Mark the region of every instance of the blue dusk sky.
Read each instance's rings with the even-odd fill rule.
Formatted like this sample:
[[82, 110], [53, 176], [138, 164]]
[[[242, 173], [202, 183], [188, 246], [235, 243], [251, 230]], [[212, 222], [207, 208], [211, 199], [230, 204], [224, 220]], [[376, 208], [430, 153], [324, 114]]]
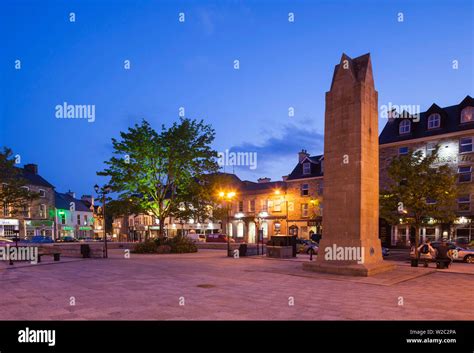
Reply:
[[[111, 138], [145, 118], [157, 129], [178, 119], [179, 108], [184, 106], [186, 117], [203, 119], [217, 130], [214, 148], [218, 151], [229, 149], [258, 153], [257, 168], [239, 167], [234, 170], [243, 179], [255, 180], [266, 175], [276, 181], [291, 171], [297, 161], [297, 152], [304, 148], [313, 155], [323, 153], [324, 97], [329, 88], [334, 68], [343, 52], [353, 58], [371, 52], [376, 89], [379, 93], [379, 105], [398, 104], [419, 105], [424, 111], [434, 102], [441, 106], [457, 105], [466, 95], [473, 95], [473, 0], [423, 1], [419, 0], [297, 1], [240, 1], [74, 0], [54, 1], [2, 0], [0, 4], [1, 53], [0, 62], [0, 146], [8, 146], [21, 156], [21, 163], [37, 163], [41, 175], [63, 192], [70, 189], [79, 194], [93, 194], [93, 184], [106, 181], [95, 175], [112, 153]], [[62, 103], [95, 105], [95, 121], [55, 118], [55, 106]], [[294, 22], [288, 22], [288, 12], [294, 13]], [[185, 13], [185, 22], [179, 22], [179, 13]], [[124, 60], [130, 60], [130, 70], [124, 68]], [[234, 69], [234, 60], [240, 60], [240, 69]], [[380, 131], [387, 120], [379, 118]], [[75, 13], [75, 22], [70, 22], [70, 13]], [[294, 107], [294, 116], [289, 116], [289, 107]], [[459, 68], [453, 69], [454, 59]]]

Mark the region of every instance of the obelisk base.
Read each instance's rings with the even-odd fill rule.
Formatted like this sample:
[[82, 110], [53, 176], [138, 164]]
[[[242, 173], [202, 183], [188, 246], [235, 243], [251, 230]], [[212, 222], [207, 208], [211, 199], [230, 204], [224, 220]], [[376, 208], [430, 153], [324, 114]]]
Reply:
[[357, 276], [362, 276], [366, 277], [378, 274], [384, 272], [394, 270], [396, 267], [396, 265], [383, 262], [372, 264], [360, 264], [346, 265], [326, 263], [308, 262], [303, 264], [303, 270], [309, 271], [326, 273], [342, 275]]

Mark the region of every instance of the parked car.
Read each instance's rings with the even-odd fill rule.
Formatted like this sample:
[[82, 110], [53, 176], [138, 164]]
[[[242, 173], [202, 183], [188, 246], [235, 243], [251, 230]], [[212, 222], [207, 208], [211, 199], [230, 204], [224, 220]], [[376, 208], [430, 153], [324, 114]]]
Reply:
[[[450, 253], [453, 257], [453, 261], [463, 262], [470, 263], [474, 263], [474, 250], [460, 247], [455, 244], [451, 242], [447, 243]], [[435, 261], [435, 255], [431, 254], [422, 254], [422, 259], [427, 259], [431, 261]], [[436, 241], [431, 243], [431, 245], [436, 251], [442, 242]], [[410, 258], [414, 258], [415, 254], [413, 247], [410, 253]]]
[[313, 254], [317, 254], [319, 249], [318, 244], [318, 243], [312, 240], [308, 239], [299, 239], [298, 237], [296, 247], [297, 253], [304, 253], [309, 254], [312, 252]]
[[65, 236], [63, 237], [58, 241], [63, 242], [76, 242], [79, 240], [72, 236]]
[[49, 236], [39, 235], [35, 235], [37, 236], [34, 236], [29, 240], [25, 242], [29, 243], [54, 243], [53, 239]]
[[[219, 242], [224, 243], [228, 242], [228, 239], [226, 234], [216, 233], [212, 233], [214, 234], [207, 234], [206, 237], [206, 242]], [[230, 237], [230, 242], [235, 242], [235, 240], [231, 238]]]
[[189, 233], [188, 235], [187, 233], [187, 237], [191, 239], [192, 241], [197, 242], [206, 242], [206, 235], [204, 234]]

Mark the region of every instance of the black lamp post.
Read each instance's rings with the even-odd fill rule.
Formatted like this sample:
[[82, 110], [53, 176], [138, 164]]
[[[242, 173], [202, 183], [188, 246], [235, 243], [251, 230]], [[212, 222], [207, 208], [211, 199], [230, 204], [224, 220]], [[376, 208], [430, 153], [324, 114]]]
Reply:
[[99, 191], [101, 191], [102, 197], [103, 224], [104, 240], [104, 258], [108, 258], [107, 238], [106, 233], [106, 220], [105, 215], [106, 217], [105, 210], [106, 198], [106, 194], [110, 192], [111, 190], [110, 186], [109, 185], [105, 185], [102, 189], [96, 184], [94, 188], [97, 194], [99, 195]]

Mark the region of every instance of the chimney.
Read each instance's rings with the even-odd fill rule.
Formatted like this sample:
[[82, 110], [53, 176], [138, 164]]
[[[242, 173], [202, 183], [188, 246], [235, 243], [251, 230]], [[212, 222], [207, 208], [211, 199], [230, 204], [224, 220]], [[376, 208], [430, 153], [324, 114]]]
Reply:
[[307, 150], [303, 149], [302, 148], [301, 152], [298, 153], [298, 159], [300, 164], [302, 161], [303, 160], [307, 157], [309, 157], [309, 153], [308, 155]]
[[24, 165], [24, 170], [25, 170], [36, 175], [38, 174], [38, 165], [36, 164], [28, 164]]
[[285, 181], [288, 179], [288, 175], [284, 175], [286, 176], [282, 176], [282, 180]]
[[65, 194], [67, 194], [73, 198], [75, 198], [75, 192], [73, 192], [70, 190]]
[[271, 178], [266, 177], [264, 178], [260, 178], [258, 179], [258, 183], [267, 183], [271, 181]]

